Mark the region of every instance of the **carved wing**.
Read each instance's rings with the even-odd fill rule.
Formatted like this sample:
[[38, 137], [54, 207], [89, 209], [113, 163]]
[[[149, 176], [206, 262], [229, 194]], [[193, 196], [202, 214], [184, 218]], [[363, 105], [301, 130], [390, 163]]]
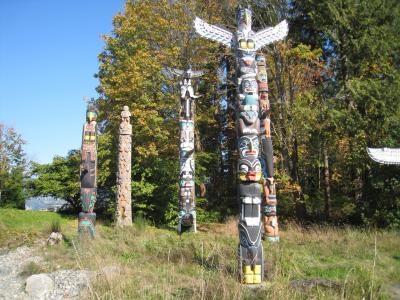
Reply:
[[400, 148], [367, 148], [367, 151], [370, 157], [375, 161], [382, 164], [389, 164], [400, 165]]
[[198, 77], [199, 77], [205, 74], [205, 72], [203, 71], [192, 71], [192, 77], [195, 77], [193, 78]]
[[173, 74], [178, 76], [182, 76], [185, 72], [185, 71], [178, 69], [172, 68], [168, 68], [169, 72]]
[[219, 42], [223, 44], [228, 47], [231, 47], [231, 43], [233, 36], [234, 35], [230, 32], [217, 26], [208, 24], [200, 18], [196, 17], [194, 21], [194, 25], [197, 32], [198, 33], [202, 36], [208, 39]]
[[284, 20], [274, 27], [269, 27], [260, 31], [255, 34], [255, 38], [256, 50], [258, 50], [269, 44], [282, 39], [285, 38], [288, 32], [288, 24], [286, 20]]

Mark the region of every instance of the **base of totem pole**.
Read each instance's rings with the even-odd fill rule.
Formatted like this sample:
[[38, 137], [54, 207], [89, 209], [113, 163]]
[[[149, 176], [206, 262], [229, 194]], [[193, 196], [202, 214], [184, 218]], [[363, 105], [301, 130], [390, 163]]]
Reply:
[[182, 211], [182, 212], [179, 213], [179, 217], [177, 230], [178, 234], [182, 234], [184, 232], [191, 231], [195, 233], [197, 232], [197, 223], [195, 215], [195, 213], [187, 213]]
[[264, 280], [264, 271], [265, 273], [264, 264], [264, 258], [263, 249], [261, 246], [261, 261], [257, 264], [247, 264], [245, 259], [244, 259], [241, 245], [239, 243], [238, 248], [238, 253], [239, 275], [239, 280], [242, 284], [250, 286], [259, 286]]
[[78, 218], [78, 229], [79, 237], [85, 239], [94, 239], [96, 230], [95, 231], [96, 217], [96, 213], [90, 213], [80, 212]]
[[265, 238], [264, 236], [264, 240], [268, 241], [269, 242], [278, 242], [280, 241], [280, 237], [279, 236], [277, 237], [270, 237], [266, 236]]

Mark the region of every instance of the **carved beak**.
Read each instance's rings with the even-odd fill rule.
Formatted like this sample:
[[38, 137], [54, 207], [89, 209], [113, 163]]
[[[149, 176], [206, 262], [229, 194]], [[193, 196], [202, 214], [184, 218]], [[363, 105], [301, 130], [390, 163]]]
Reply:
[[252, 58], [244, 58], [243, 60], [246, 66], [247, 64], [247, 66], [252, 65], [250, 64], [254, 61], [253, 60]]
[[247, 176], [248, 180], [253, 181], [256, 179], [256, 172], [254, 171], [249, 171], [247, 174]]

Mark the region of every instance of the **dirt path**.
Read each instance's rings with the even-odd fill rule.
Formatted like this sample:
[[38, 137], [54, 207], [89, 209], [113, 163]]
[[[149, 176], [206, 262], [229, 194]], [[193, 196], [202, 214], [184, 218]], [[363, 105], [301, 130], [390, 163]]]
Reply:
[[[40, 265], [45, 263], [42, 257], [35, 255], [36, 251], [35, 247], [22, 246], [12, 251], [2, 250], [0, 252], [0, 300], [19, 299], [38, 299], [31, 296], [25, 292], [26, 278], [20, 275], [23, 270], [25, 265], [32, 262]], [[47, 274], [53, 281], [54, 288], [48, 291], [48, 293], [39, 299], [79, 299], [79, 297], [86, 289], [89, 283], [89, 279], [92, 274], [88, 271], [74, 270], [59, 270], [54, 272]]]

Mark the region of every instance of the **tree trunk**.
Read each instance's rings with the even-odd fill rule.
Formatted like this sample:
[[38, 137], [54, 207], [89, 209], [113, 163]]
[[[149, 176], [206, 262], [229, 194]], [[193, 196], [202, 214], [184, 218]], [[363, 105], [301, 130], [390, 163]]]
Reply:
[[324, 168], [324, 179], [325, 199], [325, 221], [329, 221], [330, 217], [330, 213], [331, 193], [330, 179], [329, 164], [329, 158], [328, 149], [326, 143], [326, 139], [324, 139], [323, 142], [322, 146]]

